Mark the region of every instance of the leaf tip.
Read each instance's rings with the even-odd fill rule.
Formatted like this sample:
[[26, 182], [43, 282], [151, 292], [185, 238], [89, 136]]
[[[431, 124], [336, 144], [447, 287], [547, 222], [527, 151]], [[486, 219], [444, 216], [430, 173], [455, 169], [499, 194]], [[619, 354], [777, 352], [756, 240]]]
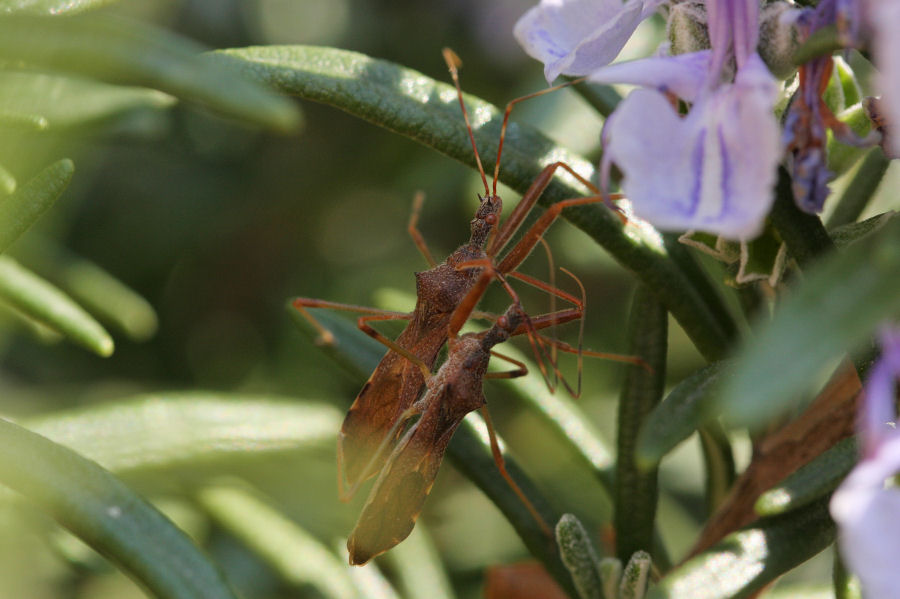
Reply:
[[114, 353], [115, 346], [112, 338], [107, 335], [104, 335], [100, 338], [99, 338], [92, 349], [101, 357], [108, 358]]

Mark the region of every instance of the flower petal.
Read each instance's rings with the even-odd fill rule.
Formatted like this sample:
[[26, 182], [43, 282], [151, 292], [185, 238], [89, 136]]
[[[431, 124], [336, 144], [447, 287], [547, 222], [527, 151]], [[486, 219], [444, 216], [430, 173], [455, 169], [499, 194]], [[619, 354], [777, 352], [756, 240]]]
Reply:
[[699, 91], [703, 89], [709, 79], [709, 62], [711, 54], [710, 50], [681, 54], [673, 56], [661, 56], [613, 64], [601, 68], [588, 76], [588, 81], [607, 84], [622, 83], [654, 88], [664, 93], [671, 92], [687, 102], [693, 102]]
[[751, 239], [759, 233], [772, 202], [776, 171], [780, 156], [779, 128], [772, 111], [777, 93], [777, 85], [759, 57], [754, 55], [738, 73], [734, 84], [726, 84], [706, 94], [694, 105], [686, 118], [681, 119], [663, 95], [651, 90], [636, 90], [623, 101], [607, 123], [606, 158], [616, 163], [624, 174], [622, 186], [637, 215], [663, 230], [699, 230], [741, 240]]
[[866, 597], [885, 599], [900, 597], [900, 588], [897, 584], [896, 571], [896, 560], [900, 550], [900, 488], [884, 488], [885, 479], [900, 470], [900, 437], [895, 436], [880, 447], [877, 455], [860, 462], [834, 494], [830, 504], [831, 515], [839, 527], [839, 543], [841, 554], [851, 570], [859, 576]]
[[863, 442], [863, 455], [868, 457], [877, 452], [889, 437], [899, 434], [891, 425], [896, 419], [895, 396], [895, 385], [900, 375], [900, 330], [886, 329], [881, 333], [881, 357], [871, 371], [867, 380], [862, 404], [860, 409], [859, 432]]
[[619, 53], [642, 20], [650, 15], [662, 0], [599, 0], [541, 0], [540, 4], [531, 9], [519, 19], [514, 28], [514, 35], [527, 53], [545, 64], [545, 75], [549, 83], [561, 74], [576, 75], [585, 75], [611, 62]]
[[889, 149], [894, 157], [900, 156], [900, 134], [896, 134], [900, 126], [900, 37], [897, 33], [900, 29], [900, 3], [895, 0], [874, 0], [868, 4], [874, 33], [874, 51], [879, 72], [878, 86], [883, 98], [883, 108], [888, 124], [890, 134], [888, 139], [891, 147]]

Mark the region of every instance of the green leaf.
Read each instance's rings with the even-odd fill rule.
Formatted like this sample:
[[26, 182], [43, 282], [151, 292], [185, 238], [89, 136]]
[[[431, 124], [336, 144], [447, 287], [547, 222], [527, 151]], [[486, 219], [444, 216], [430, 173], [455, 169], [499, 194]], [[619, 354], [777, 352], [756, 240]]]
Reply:
[[784, 513], [806, 505], [835, 490], [856, 463], [858, 458], [858, 451], [855, 438], [848, 438], [838, 443], [792, 474], [779, 484], [762, 494], [755, 503], [755, 511], [762, 516]]
[[699, 428], [698, 435], [702, 450], [706, 475], [706, 486], [705, 493], [708, 514], [713, 514], [718, 507], [724, 502], [736, 478], [734, 457], [731, 449], [730, 440], [718, 421], [712, 421]]
[[382, 559], [387, 562], [397, 581], [397, 585], [402, 591], [402, 596], [406, 599], [453, 599], [455, 594], [438, 552], [423, 523], [419, 521], [407, 539], [385, 554]]
[[[835, 138], [833, 132], [829, 130], [827, 145], [827, 168], [836, 177], [848, 171], [870, 148], [843, 144]], [[835, 115], [839, 120], [849, 126], [852, 131], [860, 136], [864, 136], [872, 129], [872, 123], [862, 103], [858, 103]]]
[[852, 178], [847, 184], [844, 190], [827, 222], [827, 228], [830, 230], [856, 221], [874, 195], [887, 171], [890, 161], [878, 147], [871, 149], [860, 163]]
[[[520, 498], [500, 474], [492, 456], [486, 428], [478, 415], [470, 414], [458, 428], [448, 447], [447, 453], [454, 466], [467, 477], [488, 497], [507, 519], [530, 552], [543, 563], [546, 569], [564, 589], [572, 591], [572, 581], [555, 548]], [[558, 516], [536, 486], [509, 455], [504, 452], [505, 468], [547, 523], [557, 521]]]
[[67, 18], [7, 17], [0, 19], [0, 58], [13, 63], [21, 62], [42, 68], [80, 75], [122, 85], [135, 85], [154, 88], [178, 97], [205, 105], [226, 115], [280, 131], [291, 131], [299, 125], [299, 113], [290, 101], [241, 76], [234, 70], [202, 60], [201, 53], [204, 49], [195, 43], [160, 29], [128, 20], [102, 15], [92, 15]]
[[31, 269], [41, 272], [50, 280], [59, 286], [95, 316], [135, 341], [146, 341], [155, 334], [158, 323], [156, 312], [146, 300], [120, 281], [94, 263], [71, 253], [51, 239], [37, 235], [31, 235], [16, 245], [13, 252], [18, 260]]
[[108, 357], [113, 353], [114, 347], [113, 340], [98, 322], [60, 290], [23, 267], [7, 256], [0, 256], [0, 298], [24, 314], [58, 331], [77, 343], [103, 357]]
[[117, 0], [0, 0], [0, 14], [29, 14], [53, 16], [67, 14], [74, 14], [85, 11], [100, 8]]
[[711, 399], [716, 386], [727, 371], [725, 362], [717, 362], [702, 369], [682, 380], [648, 416], [638, 437], [635, 452], [637, 462], [640, 467], [648, 470], [656, 467], [663, 457], [709, 420], [703, 406]]
[[294, 587], [313, 586], [322, 596], [333, 599], [354, 599], [359, 597], [348, 572], [349, 566], [342, 563], [335, 554], [294, 522], [249, 492], [235, 487], [217, 486], [200, 491], [197, 498], [200, 504], [216, 521], [220, 526], [234, 536], [265, 561], [288, 584]]
[[602, 582], [603, 592], [602, 597], [605, 599], [618, 599], [620, 581], [622, 581], [623, 567], [621, 561], [616, 558], [607, 557], [602, 559], [599, 565], [600, 577]]
[[798, 66], [810, 61], [817, 57], [829, 55], [843, 48], [836, 25], [830, 25], [821, 28], [812, 33], [807, 40], [798, 47], [794, 53], [793, 62]]
[[630, 558], [623, 572], [622, 578], [619, 589], [619, 599], [642, 599], [646, 591], [652, 565], [650, 554], [644, 551], [637, 551]]
[[801, 268], [805, 269], [820, 257], [833, 249], [834, 245], [818, 216], [802, 212], [797, 206], [794, 200], [791, 177], [785, 168], [781, 167], [778, 172], [778, 178], [775, 192], [776, 198], [770, 216], [773, 225], [787, 246], [791, 256], [797, 261]]
[[731, 376], [725, 383], [716, 405], [736, 425], [758, 427], [803, 400], [825, 369], [846, 352], [858, 349], [871, 337], [882, 322], [897, 314], [900, 301], [900, 279], [895, 274], [900, 271], [900, 219], [894, 219], [875, 232], [842, 251], [832, 253], [808, 270], [806, 277], [741, 353]]
[[293, 401], [279, 397], [192, 392], [144, 395], [125, 401], [59, 413], [27, 421], [29, 428], [98, 462], [108, 469], [118, 473], [142, 469], [163, 469], [206, 461], [215, 457], [253, 453], [280, 452], [333, 441], [342, 419], [340, 412], [331, 405]]
[[53, 129], [90, 123], [141, 108], [160, 109], [172, 106], [175, 101], [174, 97], [149, 89], [117, 86], [78, 78], [39, 73], [0, 71], [0, 112], [7, 118], [29, 119], [39, 115], [42, 129]]
[[862, 591], [859, 579], [847, 570], [839, 550], [835, 547], [834, 554], [832, 576], [832, 583], [828, 599], [863, 599]]
[[[578, 456], [586, 468], [592, 472], [611, 499], [614, 486], [613, 456], [602, 436], [593, 426], [589, 417], [582, 408], [563, 393], [551, 393], [547, 388], [542, 376], [534, 371], [525, 376], [495, 382], [512, 392], [522, 404], [535, 413], [545, 430], [555, 433], [558, 439], [566, 444], [574, 456]], [[503, 353], [520, 360], [526, 359], [512, 347], [504, 347]]]
[[4, 251], [27, 230], [51, 207], [66, 188], [74, 172], [74, 165], [71, 160], [63, 159], [45, 168], [12, 195], [4, 199], [0, 197], [0, 252]]
[[853, 222], [837, 227], [829, 232], [837, 248], [844, 249], [878, 230], [894, 219], [898, 217], [898, 213], [890, 211], [869, 218], [860, 222]]
[[819, 501], [797, 512], [760, 521], [728, 536], [712, 548], [691, 559], [666, 575], [647, 595], [648, 599], [739, 599], [750, 596], [782, 574], [818, 553], [834, 540], [834, 525], [828, 516], [827, 501]]
[[317, 343], [328, 356], [352, 375], [365, 379], [375, 368], [387, 351], [386, 347], [374, 339], [365, 335], [347, 318], [326, 309], [307, 309], [310, 314], [334, 335], [334, 344], [320, 343], [318, 332], [306, 318], [288, 302], [286, 306], [288, 313], [300, 331]]
[[0, 165], [0, 193], [7, 195], [11, 194], [16, 190], [17, 182], [13, 174], [8, 171], [3, 165]]
[[603, 583], [600, 576], [599, 562], [596, 552], [582, 523], [572, 514], [564, 514], [560, 519], [555, 528], [556, 538], [562, 560], [568, 569], [581, 599], [603, 599]]
[[766, 599], [835, 599], [834, 589], [829, 585], [813, 584], [814, 583], [779, 585], [765, 595]]
[[[303, 46], [268, 46], [221, 51], [210, 54], [212, 61], [242, 66], [244, 71], [286, 93], [331, 105], [431, 147], [467, 165], [474, 166], [475, 162], [453, 87], [429, 78], [415, 71], [349, 51]], [[592, 237], [624, 266], [630, 269], [657, 294], [708, 359], [722, 358], [735, 329], [726, 309], [720, 305], [721, 299], [697, 290], [682, 270], [680, 262], [685, 256], [669, 257], [658, 231], [633, 219], [627, 227], [609, 210], [596, 205], [566, 210], [565, 217]], [[500, 180], [523, 194], [543, 167], [556, 161], [565, 161], [587, 178], [594, 177], [595, 169], [589, 162], [552, 142], [530, 127], [513, 122], [505, 142]], [[493, 169], [502, 118], [500, 110], [484, 101], [467, 95], [466, 99], [485, 168]], [[585, 195], [586, 191], [569, 177], [560, 175], [553, 180], [538, 202], [545, 206], [564, 199]]]
[[668, 313], [645, 286], [639, 285], [635, 292], [629, 320], [629, 353], [645, 360], [653, 372], [638, 368], [628, 368], [618, 406], [616, 481], [614, 496], [614, 522], [616, 534], [616, 555], [624, 563], [638, 550], [653, 552], [653, 533], [658, 497], [656, 469], [638, 469], [635, 453], [638, 433], [649, 414], [661, 400], [665, 385], [668, 326]]
[[220, 572], [199, 550], [186, 535], [159, 512], [104, 469], [69, 449], [0, 418], [0, 482], [21, 493], [52, 515], [56, 520], [114, 563], [153, 594], [162, 599], [235, 599]]

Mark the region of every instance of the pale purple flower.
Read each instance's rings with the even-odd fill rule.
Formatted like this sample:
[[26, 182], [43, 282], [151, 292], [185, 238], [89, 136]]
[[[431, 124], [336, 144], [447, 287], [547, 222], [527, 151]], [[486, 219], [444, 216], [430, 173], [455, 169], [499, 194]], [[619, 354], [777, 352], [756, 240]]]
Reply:
[[540, 4], [531, 9], [518, 20], [513, 33], [527, 53], [545, 64], [545, 76], [550, 83], [561, 74], [581, 76], [589, 73], [611, 62], [618, 55], [641, 21], [651, 15], [664, 0], [550, 0], [541, 0]]
[[882, 109], [888, 124], [888, 131], [886, 151], [893, 157], [900, 157], [900, 136], [897, 132], [900, 121], [900, 32], [900, 0], [868, 0], [867, 10], [874, 36], [873, 42], [875, 59], [879, 72], [877, 82], [879, 91], [882, 95]]
[[895, 385], [900, 375], [900, 331], [889, 331], [882, 335], [882, 356], [870, 375], [866, 387], [859, 420], [859, 435], [862, 452], [861, 460], [833, 495], [830, 505], [831, 514], [839, 528], [839, 548], [846, 565], [859, 577], [866, 599], [900, 599], [900, 582], [896, 574], [897, 558], [900, 553], [900, 487], [885, 487], [885, 481], [900, 472], [900, 433], [895, 426]]
[[[781, 156], [780, 131], [772, 110], [780, 88], [756, 52], [760, 3], [756, 0], [708, 0], [706, 6], [711, 50], [669, 57], [658, 57], [604, 67], [588, 78], [600, 82], [626, 81], [653, 88], [632, 92], [609, 118], [604, 129], [605, 153], [601, 173], [608, 173], [610, 163], [615, 163], [623, 173], [622, 187], [637, 215], [663, 230], [699, 230], [741, 240], [753, 239], [762, 229], [765, 217], [771, 207], [777, 167]], [[672, 96], [694, 103], [685, 118], [678, 114]], [[733, 82], [722, 81], [733, 60], [737, 70]]]

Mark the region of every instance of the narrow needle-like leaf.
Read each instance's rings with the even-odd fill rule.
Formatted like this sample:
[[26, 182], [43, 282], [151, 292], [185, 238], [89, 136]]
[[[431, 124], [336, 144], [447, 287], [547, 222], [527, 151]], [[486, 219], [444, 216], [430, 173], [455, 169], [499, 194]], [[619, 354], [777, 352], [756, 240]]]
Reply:
[[0, 256], [0, 298], [28, 316], [58, 331], [77, 343], [103, 357], [109, 357], [113, 352], [114, 346], [113, 340], [101, 325], [89, 314], [57, 288], [21, 266], [9, 257]]
[[74, 165], [71, 160], [63, 159], [45, 168], [14, 193], [6, 198], [0, 198], [0, 253], [4, 252], [8, 247], [26, 231], [51, 207], [66, 188], [74, 172]]
[[118, 565], [121, 569], [160, 599], [236, 599], [219, 571], [200, 551], [187, 536], [158, 511], [100, 466], [65, 447], [0, 418], [0, 482], [21, 493], [45, 510], [89, 545]]
[[233, 69], [201, 60], [202, 46], [166, 31], [134, 21], [102, 15], [90, 15], [66, 18], [6, 17], [0, 20], [0, 58], [12, 63], [23, 63], [48, 69], [82, 75], [113, 83], [151, 87], [178, 97], [203, 104], [226, 115], [280, 131], [292, 131], [299, 123], [299, 113], [290, 101], [243, 77]]

